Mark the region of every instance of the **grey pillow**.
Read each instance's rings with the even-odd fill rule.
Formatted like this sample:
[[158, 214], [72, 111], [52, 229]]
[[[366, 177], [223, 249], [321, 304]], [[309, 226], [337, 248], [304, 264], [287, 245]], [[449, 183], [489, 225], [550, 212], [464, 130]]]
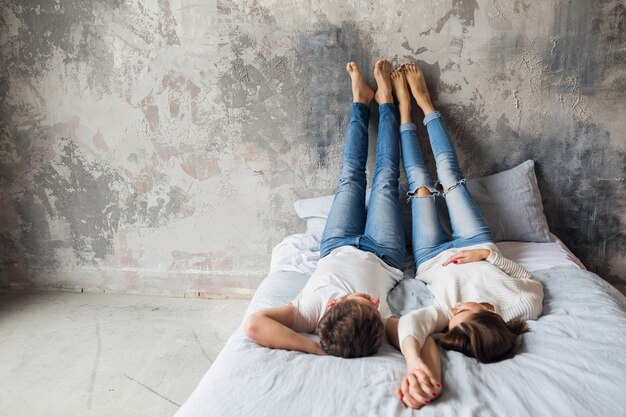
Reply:
[[480, 212], [489, 226], [496, 241], [515, 241], [546, 242], [550, 240], [549, 230], [544, 213], [540, 194], [534, 170], [534, 161], [528, 160], [514, 168], [488, 176], [467, 180], [467, 187], [475, 202]]

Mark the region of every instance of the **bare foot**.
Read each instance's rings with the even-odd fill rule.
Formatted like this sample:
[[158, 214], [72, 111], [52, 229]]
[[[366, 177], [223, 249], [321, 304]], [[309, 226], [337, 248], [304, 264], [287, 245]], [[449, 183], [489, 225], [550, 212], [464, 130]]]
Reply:
[[349, 74], [351, 78], [352, 89], [353, 95], [353, 103], [361, 103], [369, 105], [374, 97], [375, 94], [371, 87], [366, 84], [364, 80], [361, 72], [356, 62], [351, 61], [346, 64], [346, 69]]
[[375, 95], [375, 98], [379, 105], [387, 103], [393, 103], [391, 80], [392, 65], [387, 59], [377, 60], [375, 64], [374, 75], [377, 82], [378, 88]]
[[404, 72], [412, 93], [415, 98], [417, 103], [420, 107], [425, 115], [434, 111], [435, 111], [422, 71], [417, 65], [411, 64], [404, 65]]
[[397, 100], [401, 118], [401, 123], [411, 123], [411, 101], [407, 82], [404, 73], [403, 68], [395, 69], [391, 74], [391, 81], [394, 93], [395, 93]]

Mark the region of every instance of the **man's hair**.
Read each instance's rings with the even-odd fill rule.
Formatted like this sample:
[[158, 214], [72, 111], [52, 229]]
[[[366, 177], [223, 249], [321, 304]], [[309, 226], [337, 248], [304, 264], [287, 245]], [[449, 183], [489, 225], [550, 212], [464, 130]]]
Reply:
[[347, 358], [363, 357], [375, 354], [381, 346], [385, 337], [384, 325], [377, 309], [373, 306], [361, 304], [355, 300], [344, 300], [339, 302], [327, 311], [318, 324], [316, 332], [320, 339], [321, 346], [325, 352], [331, 355]]
[[523, 320], [513, 320], [506, 323], [498, 314], [488, 311], [481, 311], [471, 315], [468, 319], [454, 327], [438, 339], [438, 343], [446, 349], [458, 351], [483, 363], [492, 363], [513, 357], [516, 353], [518, 336], [530, 330]]

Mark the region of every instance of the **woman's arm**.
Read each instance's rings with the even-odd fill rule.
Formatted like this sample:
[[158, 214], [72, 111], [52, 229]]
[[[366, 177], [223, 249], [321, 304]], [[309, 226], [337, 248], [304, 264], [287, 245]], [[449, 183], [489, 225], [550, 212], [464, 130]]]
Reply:
[[326, 355], [320, 344], [298, 333], [291, 329], [296, 318], [297, 310], [291, 303], [283, 306], [262, 310], [251, 315], [247, 319], [245, 323], [245, 332], [247, 336], [259, 345], [270, 348], [297, 351], [320, 355]]
[[[442, 389], [441, 380], [441, 362], [438, 349], [433, 339], [429, 335], [438, 330], [442, 330], [446, 324], [445, 319], [435, 307], [431, 306], [427, 308], [416, 310], [406, 315], [401, 319], [403, 323], [400, 326], [400, 320], [391, 317], [387, 322], [387, 334], [392, 344], [403, 352], [407, 368], [407, 374], [403, 379], [397, 394], [404, 404], [413, 408], [420, 408], [423, 404], [428, 404], [439, 395]], [[419, 341], [423, 340], [423, 346]]]
[[441, 361], [437, 347], [432, 337], [428, 337], [425, 342], [424, 346], [420, 349], [419, 343], [415, 337], [406, 337], [403, 342], [402, 349], [405, 354], [405, 359], [407, 367], [407, 375], [404, 377], [400, 387], [397, 391], [397, 395], [404, 404], [412, 408], [419, 408], [424, 405], [427, 405], [439, 396], [442, 390], [441, 377]]
[[442, 265], [444, 267], [451, 263], [458, 264], [464, 264], [474, 262], [482, 261], [487, 259], [491, 252], [489, 249], [471, 249], [467, 250], [462, 250], [458, 252], [446, 260]]
[[496, 251], [487, 249], [471, 249], [460, 251], [449, 258], [441, 266], [446, 266], [451, 263], [458, 264], [463, 264], [485, 260], [500, 269], [508, 275], [515, 278], [524, 279], [528, 279], [533, 278], [529, 271], [528, 271], [520, 265], [506, 258]]
[[515, 278], [524, 279], [532, 279], [532, 274], [520, 265], [506, 258], [497, 252], [496, 251], [492, 251], [486, 259], [486, 261], [492, 264], [500, 269], [508, 275]]

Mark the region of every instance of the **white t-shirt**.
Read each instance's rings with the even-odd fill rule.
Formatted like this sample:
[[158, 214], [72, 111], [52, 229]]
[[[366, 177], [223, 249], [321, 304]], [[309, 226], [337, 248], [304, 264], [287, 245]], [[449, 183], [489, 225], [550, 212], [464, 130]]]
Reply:
[[316, 269], [305, 286], [291, 303], [297, 310], [296, 318], [292, 327], [295, 331], [313, 333], [320, 319], [325, 314], [329, 301], [340, 298], [353, 293], [365, 293], [371, 296], [380, 298], [379, 310], [384, 321], [391, 315], [386, 299], [388, 293], [403, 277], [402, 271], [388, 265], [374, 254], [360, 250], [352, 246], [343, 246], [334, 250], [319, 261]]

